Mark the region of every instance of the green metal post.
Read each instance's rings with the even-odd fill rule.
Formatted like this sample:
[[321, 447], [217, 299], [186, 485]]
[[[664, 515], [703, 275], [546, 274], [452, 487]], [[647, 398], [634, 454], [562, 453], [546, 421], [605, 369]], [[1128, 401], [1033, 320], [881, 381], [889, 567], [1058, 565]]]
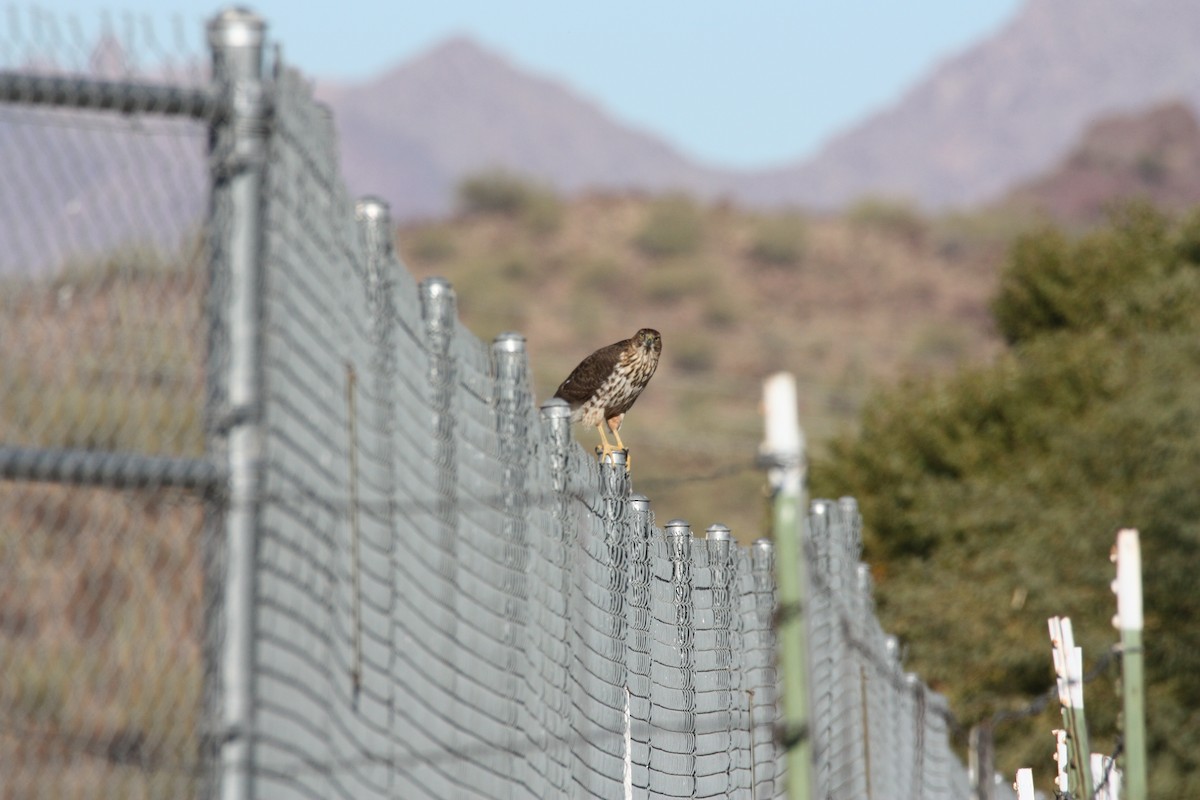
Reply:
[[1136, 529], [1124, 529], [1118, 533], [1114, 556], [1117, 567], [1117, 578], [1114, 585], [1117, 594], [1118, 612], [1114, 622], [1121, 635], [1124, 756], [1122, 793], [1127, 800], [1147, 800], [1146, 744], [1143, 672], [1143, 608], [1139, 534]]
[[802, 552], [804, 471], [803, 437], [798, 423], [795, 381], [791, 374], [779, 373], [768, 378], [764, 385], [766, 436], [761, 455], [768, 466], [772, 494], [777, 594], [780, 610], [777, 634], [778, 667], [781, 672], [783, 719], [785, 738], [786, 789], [789, 800], [809, 800], [812, 796], [812, 747], [806, 728], [809, 712], [809, 688], [806, 633], [806, 563]]

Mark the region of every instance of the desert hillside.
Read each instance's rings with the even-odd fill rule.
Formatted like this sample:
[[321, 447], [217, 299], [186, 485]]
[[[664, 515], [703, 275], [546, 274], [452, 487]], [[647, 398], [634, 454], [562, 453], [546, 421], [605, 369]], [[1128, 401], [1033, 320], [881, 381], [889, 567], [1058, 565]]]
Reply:
[[[986, 306], [1004, 246], [993, 222], [980, 218], [924, 219], [905, 206], [864, 201], [843, 216], [751, 213], [729, 205], [702, 205], [682, 196], [591, 195], [571, 202], [513, 178], [493, 174], [466, 184], [462, 212], [448, 221], [404, 226], [398, 232], [399, 252], [418, 278], [443, 275], [456, 285], [462, 319], [482, 339], [511, 328], [527, 335], [539, 401], [549, 397], [571, 368], [592, 349], [625, 338], [644, 325], [661, 330], [665, 341], [663, 365], [622, 429], [635, 457], [635, 489], [650, 494], [662, 519], [685, 515], [694, 525], [725, 521], [745, 540], [761, 535], [761, 509], [745, 505], [764, 477], [752, 466], [761, 436], [759, 409], [762, 377], [776, 370], [791, 370], [800, 380], [803, 426], [815, 450], [837, 429], [850, 425], [871, 385], [907, 374], [944, 371], [961, 362], [986, 359], [998, 348]], [[579, 439], [591, 448], [594, 433], [579, 430]]]

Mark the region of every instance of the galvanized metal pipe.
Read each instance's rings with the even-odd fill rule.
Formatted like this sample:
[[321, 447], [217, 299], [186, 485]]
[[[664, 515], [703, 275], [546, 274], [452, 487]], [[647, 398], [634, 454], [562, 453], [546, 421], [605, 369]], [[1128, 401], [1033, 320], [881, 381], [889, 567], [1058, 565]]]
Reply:
[[121, 489], [144, 488], [175, 488], [188, 490], [205, 491], [222, 486], [228, 474], [224, 467], [202, 458], [151, 456], [138, 453], [68, 449], [53, 449], [0, 446], [0, 480], [11, 480], [60, 483]]
[[14, 71], [0, 71], [0, 102], [99, 111], [114, 111], [125, 114], [142, 113], [210, 119], [219, 115], [224, 97], [210, 86], [188, 87], [184, 86], [104, 80], [92, 78], [40, 75]]
[[223, 273], [227, 294], [223, 311], [227, 363], [212, 365], [224, 373], [212, 378], [224, 381], [224, 410], [228, 420], [222, 448], [228, 457], [229, 491], [224, 530], [225, 568], [223, 588], [224, 638], [219, 664], [222, 732], [219, 745], [219, 789], [222, 800], [249, 800], [253, 795], [255, 697], [254, 686], [256, 539], [259, 513], [264, 443], [261, 418], [262, 350], [261, 346], [263, 241], [262, 211], [267, 142], [266, 128], [268, 112], [263, 77], [264, 20], [247, 10], [235, 8], [220, 12], [208, 25], [215, 87], [230, 114], [215, 121], [210, 138], [213, 189], [210, 234], [213, 238], [214, 273]]

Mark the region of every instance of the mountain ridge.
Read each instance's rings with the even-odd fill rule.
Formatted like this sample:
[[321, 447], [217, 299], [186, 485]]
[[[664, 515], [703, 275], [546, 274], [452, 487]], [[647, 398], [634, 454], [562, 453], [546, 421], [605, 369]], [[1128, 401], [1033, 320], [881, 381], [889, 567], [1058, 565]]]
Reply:
[[454, 186], [470, 173], [500, 166], [572, 193], [586, 189], [662, 191], [681, 190], [707, 200], [725, 197], [751, 207], [805, 206], [833, 210], [870, 195], [902, 197], [930, 210], [979, 205], [1003, 196], [1010, 187], [1056, 164], [1096, 116], [1133, 111], [1178, 98], [1200, 109], [1200, 52], [1190, 31], [1200, 30], [1200, 6], [1185, 0], [1028, 0], [1009, 21], [991, 34], [939, 62], [892, 103], [832, 137], [813, 156], [770, 169], [738, 170], [711, 166], [689, 157], [666, 139], [626, 123], [556, 78], [528, 70], [465, 36], [456, 36], [364, 83], [337, 86], [318, 83], [318, 95], [332, 106], [342, 134], [343, 160], [351, 189], [385, 195], [399, 218], [441, 215], [452, 208]]
[[1072, 228], [1085, 228], [1104, 221], [1118, 205], [1139, 199], [1170, 213], [1179, 213], [1200, 203], [1200, 122], [1192, 109], [1177, 101], [1134, 114], [1119, 113], [1099, 118], [1088, 127], [1066, 156], [1053, 168], [1011, 189], [996, 207], [1046, 217]]
[[786, 186], [803, 186], [802, 201], [846, 203], [865, 193], [899, 194], [932, 208], [979, 204], [1002, 194], [1012, 184], [1053, 166], [1097, 115], [1137, 110], [1172, 99], [1184, 99], [1193, 107], [1200, 107], [1200, 88], [1193, 78], [1200, 70], [1200, 51], [1191, 32], [1200, 28], [1200, 7], [1185, 0], [1151, 0], [1135, 3], [1118, 0], [1029, 0], [1003, 28], [940, 64], [895, 102], [837, 137], [814, 157], [771, 179]]
[[[441, 215], [452, 210], [454, 185], [467, 174], [503, 167], [545, 181], [561, 191], [640, 188], [649, 191], [683, 189], [711, 197], [730, 174], [693, 163], [667, 142], [613, 119], [606, 110], [582, 97], [555, 79], [517, 69], [510, 61], [466, 37], [457, 36], [363, 84], [344, 86], [317, 83], [317, 96], [332, 107], [338, 122], [346, 176], [352, 187], [374, 180], [385, 184], [390, 171], [374, 154], [387, 152], [392, 135], [426, 159], [428, 173], [441, 179], [437, 186], [383, 187], [397, 217]], [[382, 92], [391, 93], [392, 104], [379, 100]]]

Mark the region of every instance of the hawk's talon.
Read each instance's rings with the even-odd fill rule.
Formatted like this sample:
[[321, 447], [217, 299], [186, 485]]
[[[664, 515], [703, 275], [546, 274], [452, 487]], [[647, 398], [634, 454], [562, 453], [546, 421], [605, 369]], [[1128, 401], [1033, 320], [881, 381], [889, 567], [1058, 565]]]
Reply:
[[610, 447], [606, 450], [600, 446], [596, 446], [595, 451], [599, 463], [603, 464], [608, 460], [609, 456], [617, 452], [622, 452], [625, 456], [624, 462], [627, 474], [631, 470], [631, 457], [628, 448], [618, 447]]
[[631, 461], [628, 448], [624, 445], [619, 434], [619, 430], [624, 418], [624, 413], [607, 419], [608, 426], [616, 440], [616, 448], [612, 449], [623, 451], [626, 457], [625, 462], [626, 470], [627, 474], [630, 470]]

